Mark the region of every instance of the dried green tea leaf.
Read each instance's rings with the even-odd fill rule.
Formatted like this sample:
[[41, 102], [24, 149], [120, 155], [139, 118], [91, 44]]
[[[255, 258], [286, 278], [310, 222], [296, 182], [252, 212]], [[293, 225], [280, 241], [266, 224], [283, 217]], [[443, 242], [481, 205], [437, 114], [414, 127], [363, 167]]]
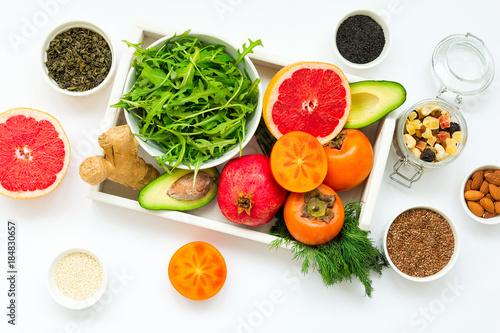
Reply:
[[79, 92], [91, 90], [103, 82], [110, 70], [112, 62], [112, 56], [110, 47], [106, 41], [100, 34], [85, 28], [72, 28], [56, 35], [47, 48], [47, 60], [45, 64], [47, 68], [49, 77], [55, 81], [61, 89]]

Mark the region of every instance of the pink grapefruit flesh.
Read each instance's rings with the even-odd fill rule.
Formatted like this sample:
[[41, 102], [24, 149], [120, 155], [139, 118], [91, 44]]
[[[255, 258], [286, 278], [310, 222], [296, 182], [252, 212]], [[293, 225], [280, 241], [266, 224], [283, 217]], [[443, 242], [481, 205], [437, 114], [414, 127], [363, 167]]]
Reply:
[[38, 110], [27, 108], [15, 108], [0, 114], [0, 194], [15, 198], [35, 198], [49, 193], [59, 185], [68, 169], [70, 158], [70, 147], [68, 139], [60, 123], [50, 114]]
[[263, 103], [263, 116], [266, 124], [271, 133], [277, 138], [289, 132], [296, 131], [306, 132], [314, 136], [323, 144], [331, 140], [342, 130], [350, 111], [351, 99], [349, 83], [342, 71], [334, 65], [326, 63], [314, 62], [301, 62], [284, 67], [273, 77], [266, 90]]

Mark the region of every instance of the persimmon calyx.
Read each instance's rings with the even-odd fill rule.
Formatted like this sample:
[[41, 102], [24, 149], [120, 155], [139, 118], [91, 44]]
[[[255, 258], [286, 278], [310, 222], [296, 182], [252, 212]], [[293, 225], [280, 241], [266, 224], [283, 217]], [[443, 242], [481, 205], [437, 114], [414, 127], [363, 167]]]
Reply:
[[323, 145], [326, 146], [327, 146], [331, 148], [340, 150], [347, 135], [345, 132], [341, 132], [334, 138], [325, 144]]
[[304, 194], [304, 199], [305, 203], [302, 207], [302, 213], [301, 217], [305, 217], [311, 220], [315, 219], [319, 221], [329, 223], [334, 217], [334, 213], [332, 209], [334, 206], [336, 199], [336, 194], [328, 195], [324, 194], [317, 188], [313, 190]]
[[252, 207], [252, 201], [253, 193], [246, 195], [243, 192], [239, 192], [239, 196], [234, 202], [234, 204], [238, 206], [238, 215], [244, 211], [249, 215], [250, 215], [250, 211]]

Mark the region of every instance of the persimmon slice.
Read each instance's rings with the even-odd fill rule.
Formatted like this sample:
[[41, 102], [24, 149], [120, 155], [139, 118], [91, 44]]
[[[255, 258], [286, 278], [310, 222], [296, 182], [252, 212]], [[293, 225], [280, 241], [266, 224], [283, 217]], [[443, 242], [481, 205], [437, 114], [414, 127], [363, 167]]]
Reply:
[[270, 158], [271, 168], [272, 173], [277, 183], [288, 191], [300, 193], [311, 191], [320, 185], [323, 181], [327, 172], [327, 161], [326, 154], [320, 142], [312, 135], [304, 132], [294, 131], [286, 134], [279, 138], [273, 147]]
[[169, 262], [168, 273], [169, 278], [172, 285], [179, 293], [187, 298], [194, 300], [206, 300], [216, 295], [221, 289], [225, 282], [227, 274], [227, 269], [225, 261], [221, 253], [213, 246], [205, 242], [196, 241], [184, 245], [176, 251]]

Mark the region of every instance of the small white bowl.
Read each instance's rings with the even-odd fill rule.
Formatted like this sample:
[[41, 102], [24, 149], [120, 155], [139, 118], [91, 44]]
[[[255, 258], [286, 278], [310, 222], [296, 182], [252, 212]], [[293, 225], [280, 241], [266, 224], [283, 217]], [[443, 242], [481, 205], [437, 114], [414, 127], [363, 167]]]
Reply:
[[[383, 247], [384, 253], [391, 267], [401, 276], [411, 281], [418, 282], [427, 282], [435, 280], [445, 275], [454, 265], [457, 260], [459, 254], [460, 244], [459, 236], [456, 227], [449, 217], [439, 210], [428, 206], [421, 205], [417, 206], [411, 207], [395, 215], [388, 224], [384, 232], [383, 237]], [[445, 218], [450, 226], [454, 237], [454, 251], [448, 263], [438, 272], [432, 275], [424, 277], [417, 277], [409, 275], [405, 273], [398, 269], [391, 259], [388, 252], [387, 243], [387, 238], [390, 227], [397, 217], [403, 213], [409, 210], [414, 209], [421, 209], [419, 208], [431, 210], [439, 214]]]
[[[55, 257], [49, 268], [47, 281], [49, 292], [55, 301], [64, 307], [77, 310], [87, 308], [95, 304], [105, 292], [107, 285], [107, 273], [103, 262], [93, 253], [91, 251], [80, 248], [72, 248], [64, 251]], [[76, 253], [77, 252], [81, 252], [89, 255], [96, 259], [100, 265], [103, 273], [103, 280], [98, 290], [93, 295], [86, 299], [82, 300], [73, 300], [62, 293], [57, 286], [55, 278], [55, 273], [59, 262], [66, 256], [72, 253]]]
[[[369, 10], [356, 10], [349, 13], [342, 18], [337, 25], [334, 32], [333, 41], [333, 46], [334, 52], [338, 58], [339, 58], [347, 65], [355, 69], [367, 69], [376, 66], [382, 62], [389, 52], [391, 45], [392, 39], [390, 30], [388, 25], [384, 19], [381, 16], [374, 12]], [[380, 55], [374, 60], [368, 63], [360, 64], [354, 63], [344, 58], [339, 51], [337, 45], [337, 32], [341, 24], [348, 18], [356, 15], [363, 15], [371, 17], [376, 22], [382, 27], [384, 34], [385, 40], [385, 44], [383, 49]]]
[[[93, 95], [103, 90], [111, 81], [117, 65], [117, 61], [114, 49], [110, 39], [104, 31], [94, 24], [90, 22], [78, 20], [79, 21], [72, 21], [61, 24], [50, 32], [43, 43], [41, 51], [41, 68], [43, 76], [52, 88], [68, 96], [86, 96]], [[68, 30], [72, 28], [85, 28], [97, 33], [102, 36], [109, 46], [111, 51], [112, 61], [110, 69], [105, 79], [97, 86], [90, 90], [78, 92], [76, 91], [71, 91], [60, 88], [56, 82], [49, 77], [47, 68], [45, 64], [47, 60], [47, 50], [51, 41], [60, 33]]]
[[[246, 123], [246, 128], [245, 139], [241, 144], [241, 150], [249, 143], [257, 129], [262, 115], [262, 106], [264, 91], [261, 83], [258, 84], [259, 94], [258, 103], [254, 112], [247, 116]], [[220, 44], [226, 47], [225, 51], [235, 59], [238, 57], [238, 48], [220, 37], [199, 32], [193, 32], [188, 33], [188, 37], [196, 37], [201, 41], [208, 45], [213, 45]], [[225, 153], [221, 157], [214, 159], [210, 159], [203, 163], [202, 168], [211, 168], [223, 164], [240, 153], [240, 147], [237, 143], [233, 148]], [[163, 156], [166, 152], [161, 146], [152, 140], [147, 141], [139, 137], [137, 138], [140, 145], [146, 152], [152, 156]], [[239, 64], [238, 67], [247, 73], [248, 77], [253, 81], [260, 78], [257, 70], [248, 55], [244, 57], [244, 62]], [[124, 114], [128, 125], [129, 125], [133, 134], [139, 133], [139, 126], [137, 117], [130, 113], [124, 110]], [[135, 68], [131, 67], [125, 83], [124, 94], [130, 91], [136, 81], [135, 74]], [[149, 47], [160, 47], [165, 44], [166, 40], [173, 36], [173, 34], [164, 37], [152, 43]], [[184, 170], [193, 168], [183, 163], [176, 167]]]
[[468, 207], [467, 203], [464, 197], [465, 186], [467, 182], [472, 176], [476, 171], [493, 169], [494, 170], [500, 170], [500, 166], [491, 164], [493, 165], [486, 165], [478, 167], [466, 174], [462, 182], [459, 193], [459, 199], [462, 206], [466, 213], [469, 217], [477, 222], [484, 224], [496, 224], [500, 223], [500, 214], [496, 216], [491, 218], [487, 218], [479, 217], [473, 214]]

